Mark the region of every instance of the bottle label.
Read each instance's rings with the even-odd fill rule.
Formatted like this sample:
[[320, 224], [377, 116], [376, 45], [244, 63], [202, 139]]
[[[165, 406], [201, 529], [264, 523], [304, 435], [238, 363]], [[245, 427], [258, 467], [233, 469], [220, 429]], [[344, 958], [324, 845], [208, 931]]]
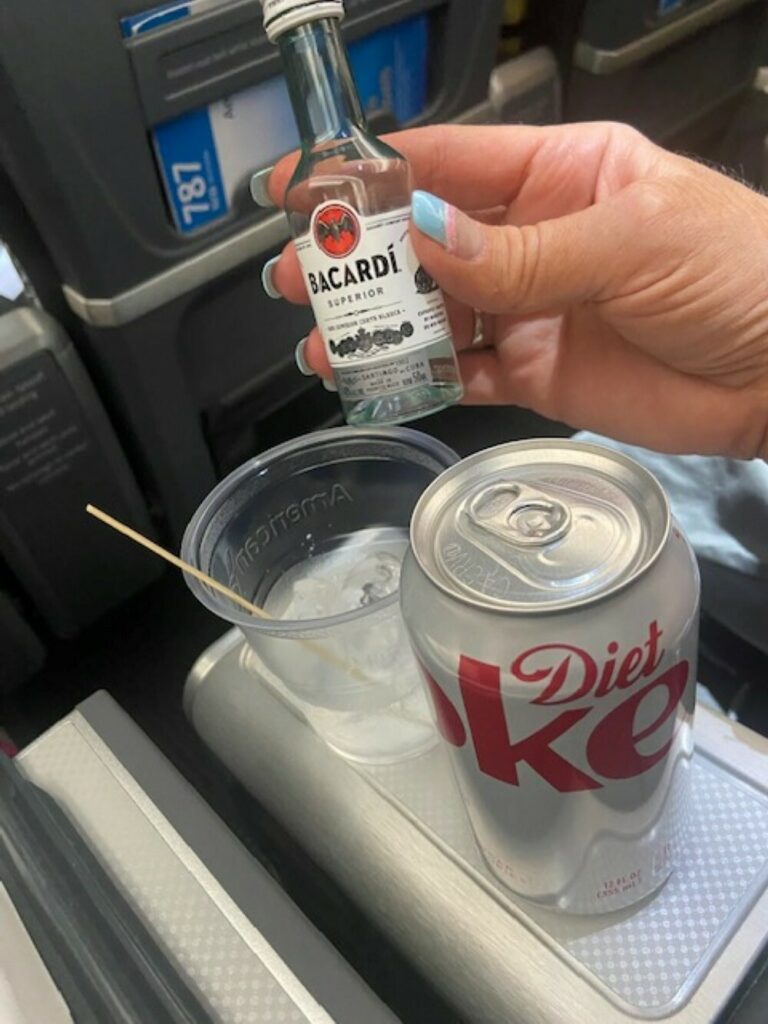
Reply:
[[[408, 207], [364, 218], [346, 203], [331, 200], [315, 208], [308, 234], [297, 241], [296, 246], [316, 319], [339, 384], [357, 382], [361, 392], [371, 393], [375, 379], [380, 378], [381, 393], [398, 390], [415, 382], [428, 383], [451, 374], [442, 366], [431, 367], [431, 363], [446, 361], [414, 357], [417, 351], [450, 338], [450, 329], [443, 296], [437, 285], [420, 265], [409, 236], [410, 211]], [[452, 379], [457, 379], [454, 363], [450, 358]], [[365, 371], [349, 374], [347, 370]]]

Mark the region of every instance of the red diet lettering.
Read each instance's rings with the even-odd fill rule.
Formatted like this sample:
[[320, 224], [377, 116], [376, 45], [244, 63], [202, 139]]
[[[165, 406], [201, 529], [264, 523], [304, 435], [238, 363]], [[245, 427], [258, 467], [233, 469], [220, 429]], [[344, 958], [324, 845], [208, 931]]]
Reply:
[[[522, 652], [511, 664], [511, 673], [518, 681], [526, 683], [546, 683], [544, 690], [531, 703], [539, 705], [550, 705], [570, 703], [594, 692], [595, 697], [602, 697], [614, 690], [627, 688], [642, 679], [650, 677], [660, 664], [665, 652], [659, 649], [659, 641], [664, 633], [655, 620], [649, 625], [648, 638], [642, 646], [631, 647], [619, 662], [619, 644], [611, 641], [607, 646], [608, 657], [600, 663], [584, 649], [567, 644], [544, 644]], [[566, 691], [567, 682], [572, 687]]]

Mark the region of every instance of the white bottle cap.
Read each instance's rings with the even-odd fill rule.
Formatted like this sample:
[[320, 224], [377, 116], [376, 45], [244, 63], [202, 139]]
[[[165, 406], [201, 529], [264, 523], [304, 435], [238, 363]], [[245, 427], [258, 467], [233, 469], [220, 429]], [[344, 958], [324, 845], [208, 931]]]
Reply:
[[275, 42], [278, 37], [287, 31], [300, 25], [326, 18], [342, 19], [345, 15], [343, 0], [262, 0], [265, 30], [271, 42]]

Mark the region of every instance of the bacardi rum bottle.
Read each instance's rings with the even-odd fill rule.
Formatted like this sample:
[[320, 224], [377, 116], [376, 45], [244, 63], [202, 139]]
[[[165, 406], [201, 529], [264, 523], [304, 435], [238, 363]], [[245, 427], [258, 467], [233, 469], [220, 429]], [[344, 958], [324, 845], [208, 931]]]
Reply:
[[352, 424], [390, 424], [415, 419], [457, 402], [463, 394], [443, 295], [419, 263], [409, 237], [412, 182], [407, 160], [369, 131], [339, 28], [344, 13], [343, 0], [263, 0], [265, 26], [270, 39], [278, 44], [302, 142], [300, 159], [286, 195], [286, 209], [317, 323], [322, 333], [347, 421]]

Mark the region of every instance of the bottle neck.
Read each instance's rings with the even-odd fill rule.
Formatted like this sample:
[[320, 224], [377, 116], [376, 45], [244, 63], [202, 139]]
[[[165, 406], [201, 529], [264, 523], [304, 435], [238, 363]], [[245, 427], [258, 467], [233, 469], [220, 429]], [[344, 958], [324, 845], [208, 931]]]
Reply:
[[325, 19], [300, 26], [287, 32], [278, 40], [289, 91], [303, 147], [307, 149], [367, 131], [367, 123], [351, 70], [338, 19]]

